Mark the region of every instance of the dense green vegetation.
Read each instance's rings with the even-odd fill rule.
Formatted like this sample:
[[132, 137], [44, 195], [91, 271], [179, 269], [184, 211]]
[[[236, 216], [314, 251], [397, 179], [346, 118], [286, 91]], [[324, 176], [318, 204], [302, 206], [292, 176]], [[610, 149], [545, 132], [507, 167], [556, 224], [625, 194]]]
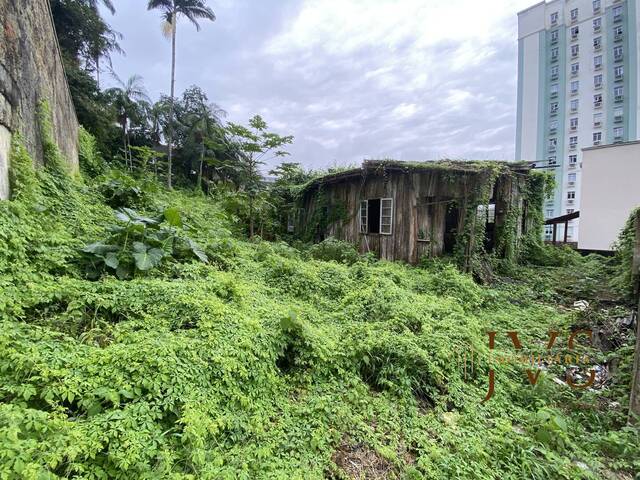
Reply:
[[[70, 178], [44, 123], [46, 168], [36, 171], [17, 137], [11, 153], [11, 199], [0, 203], [0, 478], [429, 478], [627, 478], [638, 470], [638, 430], [626, 426], [632, 334], [620, 334], [614, 349], [579, 348], [594, 363], [616, 362], [613, 378], [598, 390], [574, 390], [553, 378], [564, 378], [565, 366], [551, 363], [534, 388], [528, 384], [524, 365], [490, 361], [486, 331], [496, 330], [498, 352], [515, 352], [504, 332], [515, 330], [525, 346], [543, 352], [549, 330], [561, 331], [556, 353], [566, 353], [567, 329], [611, 323], [617, 312], [595, 307], [579, 312], [565, 307], [578, 298], [599, 299], [604, 279], [614, 267], [596, 256], [584, 259], [572, 253], [554, 252], [555, 267], [523, 267], [483, 288], [445, 261], [426, 261], [418, 268], [360, 257], [350, 245], [331, 240], [311, 248], [241, 238], [246, 225], [223, 200], [187, 190], [164, 190], [149, 170], [131, 175], [102, 161], [95, 141], [84, 131], [80, 142], [83, 177]], [[484, 404], [489, 366], [496, 370], [495, 397]], [[476, 362], [462, 361], [474, 349]]]

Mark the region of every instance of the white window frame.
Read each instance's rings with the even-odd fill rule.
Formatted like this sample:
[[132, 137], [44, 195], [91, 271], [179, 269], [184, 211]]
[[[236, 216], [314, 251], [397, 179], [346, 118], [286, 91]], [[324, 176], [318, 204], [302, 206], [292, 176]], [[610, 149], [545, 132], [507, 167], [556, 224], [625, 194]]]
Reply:
[[578, 8], [575, 8], [570, 11], [570, 17], [572, 21], [577, 21], [578, 19], [579, 13]]
[[[393, 205], [393, 198], [380, 198], [380, 235], [392, 235], [393, 231], [393, 220], [394, 216]], [[389, 215], [384, 215], [385, 208], [389, 209]], [[388, 218], [388, 223], [384, 223], [383, 219]], [[385, 203], [389, 204], [385, 207]]]
[[600, 31], [602, 24], [601, 16], [597, 18], [593, 19], [593, 28], [595, 32]]
[[362, 200], [360, 203], [359, 217], [360, 229], [360, 233], [364, 234], [368, 233], [368, 200]]
[[574, 94], [578, 93], [579, 89], [579, 80], [575, 80], [571, 82], [570, 87], [570, 91], [573, 95]]
[[569, 155], [569, 164], [577, 164], [577, 155]]
[[614, 137], [615, 138], [622, 138], [624, 135], [624, 128], [622, 127], [614, 127], [613, 131]]

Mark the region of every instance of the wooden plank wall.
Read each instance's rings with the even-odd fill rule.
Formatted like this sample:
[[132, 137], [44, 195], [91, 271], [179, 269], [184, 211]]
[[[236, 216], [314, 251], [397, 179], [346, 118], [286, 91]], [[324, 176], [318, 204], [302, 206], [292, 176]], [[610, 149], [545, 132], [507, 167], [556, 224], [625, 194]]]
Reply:
[[[460, 213], [458, 231], [462, 229], [466, 220], [467, 200], [473, 197], [475, 189], [481, 180], [482, 172], [464, 172], [442, 169], [430, 171], [397, 172], [370, 172], [343, 180], [319, 186], [329, 205], [344, 205], [347, 211], [347, 218], [330, 226], [322, 237], [331, 236], [357, 245], [360, 252], [374, 251], [378, 257], [390, 260], [401, 260], [416, 264], [423, 255], [441, 256], [444, 248], [444, 230], [447, 211], [455, 200]], [[394, 198], [394, 215], [392, 235], [370, 234], [361, 234], [359, 230], [359, 206], [361, 200], [374, 198]], [[503, 222], [512, 202], [520, 202], [521, 183], [509, 176], [501, 176], [498, 181], [497, 194], [496, 222]], [[314, 215], [317, 205], [318, 190], [311, 190], [304, 196], [302, 205], [301, 228]], [[420, 228], [430, 236], [430, 242], [417, 241]]]

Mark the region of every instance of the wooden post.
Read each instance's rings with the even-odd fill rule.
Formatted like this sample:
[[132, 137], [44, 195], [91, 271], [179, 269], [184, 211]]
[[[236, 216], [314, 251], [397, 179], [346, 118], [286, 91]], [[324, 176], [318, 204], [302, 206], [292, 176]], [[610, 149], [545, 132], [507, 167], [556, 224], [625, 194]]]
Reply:
[[564, 243], [566, 244], [568, 241], [568, 219], [564, 224]]
[[636, 216], [636, 227], [635, 246], [633, 264], [634, 291], [638, 300], [638, 308], [636, 318], [636, 340], [633, 369], [632, 378], [632, 383], [630, 399], [630, 408], [629, 417], [630, 421], [634, 420], [631, 414], [640, 416], [640, 317], [640, 227], [640, 211]]
[[557, 225], [555, 222], [553, 225], [553, 244], [555, 245], [557, 242]]

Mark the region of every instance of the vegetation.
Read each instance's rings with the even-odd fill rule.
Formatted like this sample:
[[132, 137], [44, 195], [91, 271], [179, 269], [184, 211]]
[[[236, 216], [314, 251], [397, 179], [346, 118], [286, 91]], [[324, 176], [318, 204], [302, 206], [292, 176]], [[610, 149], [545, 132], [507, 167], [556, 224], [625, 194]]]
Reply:
[[[631, 331], [614, 332], [615, 348], [579, 347], [597, 365], [617, 365], [610, 379], [592, 390], [572, 390], [563, 381], [567, 366], [551, 362], [534, 387], [528, 385], [525, 364], [498, 361], [488, 352], [486, 331], [499, 331], [495, 355], [514, 353], [503, 332], [516, 330], [527, 349], [544, 352], [548, 330], [562, 331], [555, 354], [567, 354], [565, 332], [572, 328], [609, 325], [620, 312], [593, 307], [583, 313], [565, 308], [578, 298], [599, 298], [608, 268], [599, 257], [573, 258], [563, 267], [527, 267], [484, 288], [445, 261], [425, 261], [420, 269], [361, 257], [349, 246], [331, 239], [306, 251], [281, 243], [241, 240], [243, 220], [221, 211], [222, 201], [185, 190], [162, 190], [149, 171], [124, 172], [103, 162], [86, 131], [80, 143], [83, 172], [101, 172], [72, 179], [60, 167], [58, 149], [49, 140], [44, 122], [46, 167], [36, 172], [18, 137], [14, 142], [11, 158], [12, 199], [0, 203], [0, 471], [1, 478], [474, 478], [627, 478], [638, 470], [639, 430], [625, 425], [633, 338]], [[108, 195], [104, 184], [121, 182], [138, 188], [140, 195]], [[489, 367], [497, 371], [495, 397], [484, 404]]]

